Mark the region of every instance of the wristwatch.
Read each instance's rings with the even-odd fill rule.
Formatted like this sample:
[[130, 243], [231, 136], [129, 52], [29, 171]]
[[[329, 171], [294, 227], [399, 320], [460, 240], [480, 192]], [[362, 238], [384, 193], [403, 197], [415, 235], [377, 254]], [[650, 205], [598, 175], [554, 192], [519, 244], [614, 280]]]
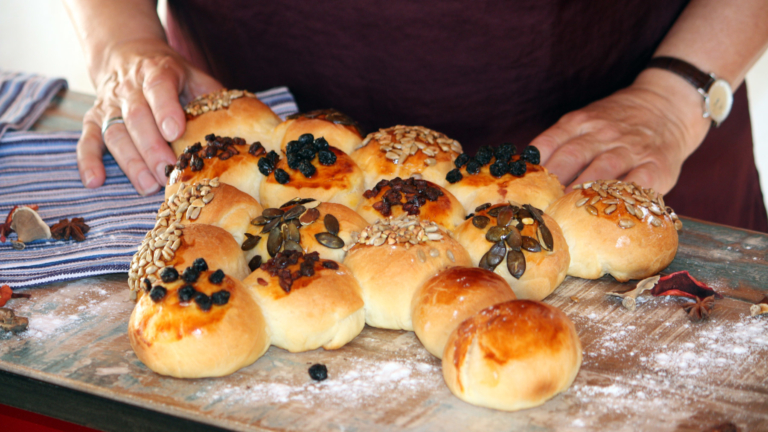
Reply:
[[719, 126], [728, 116], [731, 110], [733, 103], [733, 92], [731, 86], [726, 80], [718, 78], [712, 73], [705, 73], [689, 63], [679, 59], [671, 57], [655, 57], [648, 64], [647, 68], [658, 68], [670, 71], [680, 76], [693, 85], [704, 98], [703, 113], [703, 118], [711, 118], [715, 126]]

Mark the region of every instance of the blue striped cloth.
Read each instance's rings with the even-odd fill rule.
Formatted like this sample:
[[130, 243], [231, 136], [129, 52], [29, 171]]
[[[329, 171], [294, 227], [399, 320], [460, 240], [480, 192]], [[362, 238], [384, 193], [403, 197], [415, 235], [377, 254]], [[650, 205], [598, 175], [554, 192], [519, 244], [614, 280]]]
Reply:
[[0, 71], [0, 138], [9, 130], [25, 131], [36, 121], [46, 108], [51, 100], [62, 88], [66, 88], [67, 84], [65, 80], [60, 78], [48, 78], [32, 74]]
[[[0, 139], [0, 215], [3, 221], [14, 205], [39, 205], [38, 212], [45, 222], [51, 225], [64, 218], [83, 217], [90, 228], [84, 242], [43, 240], [27, 243], [25, 250], [14, 250], [10, 240], [0, 244], [0, 285], [7, 284], [14, 288], [38, 285], [110, 273], [128, 272], [131, 258], [148, 230], [154, 227], [155, 215], [163, 199], [163, 192], [147, 197], [139, 196], [110, 154], [104, 157], [107, 178], [104, 186], [97, 189], [87, 189], [82, 186], [77, 168], [75, 149], [80, 132], [53, 133], [10, 132]], [[283, 118], [298, 111], [293, 97], [286, 87], [259, 92], [257, 96]]]

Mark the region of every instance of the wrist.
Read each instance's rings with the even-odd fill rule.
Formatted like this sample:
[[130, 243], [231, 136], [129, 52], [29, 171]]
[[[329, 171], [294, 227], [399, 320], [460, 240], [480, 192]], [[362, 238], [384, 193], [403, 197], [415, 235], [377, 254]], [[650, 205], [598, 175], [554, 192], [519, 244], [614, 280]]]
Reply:
[[142, 58], [152, 57], [164, 55], [177, 57], [177, 53], [169, 46], [165, 40], [154, 37], [142, 37], [118, 41], [105, 45], [99, 58], [92, 61], [92, 68], [90, 72], [95, 88], [99, 89], [101, 84], [110, 76], [114, 75], [116, 71], [124, 71], [128, 69], [137, 61]]

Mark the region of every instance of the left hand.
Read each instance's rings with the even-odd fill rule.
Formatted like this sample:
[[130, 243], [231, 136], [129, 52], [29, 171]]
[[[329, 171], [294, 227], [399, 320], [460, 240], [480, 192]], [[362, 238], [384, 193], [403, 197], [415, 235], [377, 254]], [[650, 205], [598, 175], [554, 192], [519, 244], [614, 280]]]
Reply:
[[674, 75], [664, 70], [645, 70], [632, 85], [585, 107], [567, 114], [531, 142], [541, 153], [541, 163], [559, 177], [560, 181], [570, 189], [572, 185], [599, 179], [618, 179], [666, 193], [676, 184], [684, 160], [700, 145], [707, 133], [710, 121], [702, 117], [702, 98], [691, 85]]

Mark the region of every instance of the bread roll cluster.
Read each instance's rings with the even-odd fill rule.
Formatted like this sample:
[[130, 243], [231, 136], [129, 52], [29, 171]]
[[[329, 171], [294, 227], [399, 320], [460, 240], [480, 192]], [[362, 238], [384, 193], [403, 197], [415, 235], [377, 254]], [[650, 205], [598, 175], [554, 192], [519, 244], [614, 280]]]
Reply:
[[224, 90], [196, 99], [185, 108], [188, 122], [185, 135], [172, 144], [179, 161], [167, 169], [169, 180], [155, 227], [147, 234], [131, 264], [128, 284], [137, 303], [129, 323], [130, 342], [141, 361], [157, 373], [184, 378], [222, 376], [254, 363], [271, 345], [293, 352], [340, 348], [355, 338], [365, 326], [414, 331], [429, 352], [442, 359], [445, 380], [454, 395], [470, 403], [503, 410], [516, 410], [539, 405], [571, 385], [581, 365], [581, 346], [572, 322], [560, 310], [540, 302], [557, 288], [567, 274], [594, 279], [607, 272], [622, 280], [658, 271], [675, 256], [679, 220], [656, 193], [619, 182], [592, 182], [565, 196], [557, 178], [539, 165], [538, 151], [530, 146], [519, 156], [513, 146], [483, 147], [471, 158], [454, 139], [420, 126], [394, 126], [363, 137], [357, 123], [334, 109], [294, 115], [283, 123], [249, 91]]

